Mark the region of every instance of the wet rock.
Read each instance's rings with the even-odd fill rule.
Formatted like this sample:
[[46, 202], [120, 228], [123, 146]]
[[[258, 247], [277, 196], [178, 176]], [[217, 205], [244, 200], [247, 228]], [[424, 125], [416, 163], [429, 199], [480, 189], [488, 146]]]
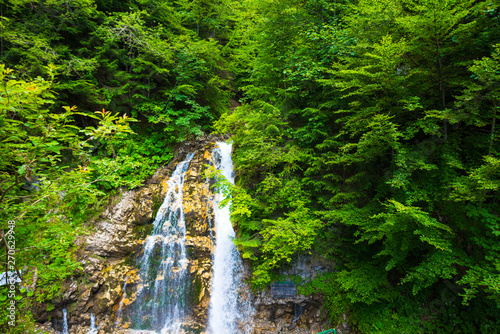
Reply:
[[215, 230], [213, 224], [213, 211], [212, 207], [213, 193], [210, 187], [210, 183], [203, 174], [206, 169], [206, 165], [213, 165], [212, 156], [212, 152], [215, 146], [213, 141], [202, 147], [195, 155], [192, 160], [186, 175], [183, 191], [184, 196], [183, 201], [184, 213], [187, 232], [187, 238], [186, 245], [190, 260], [189, 266], [190, 270], [194, 296], [197, 297], [193, 306], [193, 318], [195, 322], [203, 324], [207, 322], [210, 298], [212, 271], [212, 257], [215, 245], [214, 242]]
[[40, 334], [44, 333], [45, 334], [59, 334], [53, 327], [51, 322], [46, 322], [42, 324], [37, 324], [35, 329], [35, 333]]
[[[273, 298], [269, 288], [255, 294], [253, 303], [256, 309], [254, 325], [254, 334], [266, 333], [317, 333], [332, 328], [329, 324], [327, 315], [322, 311], [323, 303], [323, 297], [320, 295], [313, 295], [307, 296], [299, 294], [292, 298]], [[289, 269], [281, 271], [282, 276], [289, 277], [300, 276], [302, 282], [309, 282], [319, 274], [330, 269], [333, 264], [308, 257], [300, 257], [293, 262]]]

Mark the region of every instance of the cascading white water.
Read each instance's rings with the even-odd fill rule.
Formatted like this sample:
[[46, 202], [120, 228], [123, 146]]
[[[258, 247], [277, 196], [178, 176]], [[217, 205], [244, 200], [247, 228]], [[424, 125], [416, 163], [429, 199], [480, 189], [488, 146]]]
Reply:
[[64, 307], [62, 311], [63, 313], [63, 331], [60, 333], [65, 334], [69, 334], [68, 329], [67, 312], [67, 311]]
[[[232, 240], [236, 236], [230, 218], [229, 204], [221, 209], [218, 204], [222, 199], [222, 194], [216, 194], [213, 205], [214, 209], [214, 219], [216, 230], [216, 245], [214, 257], [213, 268], [212, 288], [209, 312], [209, 333], [214, 334], [225, 334], [246, 333], [250, 331], [250, 328], [243, 328], [240, 323], [254, 312], [249, 302], [245, 302], [239, 298], [241, 290], [245, 285], [243, 280], [244, 270], [241, 257]], [[232, 145], [220, 142], [218, 142], [215, 154], [216, 167], [228, 181], [234, 184], [233, 167], [231, 156]]]
[[293, 320], [291, 326], [294, 326], [295, 323], [300, 317], [303, 313], [304, 312], [304, 308], [299, 304], [294, 304], [294, 313], [295, 315]]
[[91, 322], [89, 332], [88, 330], [87, 334], [98, 334], [98, 330], [95, 323], [95, 317], [91, 312]]
[[183, 188], [186, 172], [195, 153], [190, 153], [183, 162], [179, 163], [168, 181], [168, 189], [164, 201], [159, 210], [154, 221], [152, 234], [145, 240], [142, 256], [138, 260], [141, 283], [135, 305], [135, 309], [132, 315], [132, 328], [159, 330], [163, 333], [174, 333], [179, 331], [185, 315], [187, 293], [190, 283], [188, 277], [188, 261], [185, 243], [186, 239], [186, 230], [183, 207]]

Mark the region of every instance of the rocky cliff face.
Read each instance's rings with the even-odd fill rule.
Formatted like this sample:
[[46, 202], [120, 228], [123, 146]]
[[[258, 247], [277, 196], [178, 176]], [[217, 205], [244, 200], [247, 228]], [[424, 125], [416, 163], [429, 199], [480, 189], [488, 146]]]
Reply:
[[187, 172], [184, 187], [184, 211], [187, 230], [187, 240], [186, 244], [190, 258], [190, 272], [193, 280], [195, 304], [193, 311], [194, 318], [203, 325], [207, 322], [211, 288], [212, 268], [213, 263], [212, 258], [215, 245], [214, 241], [215, 235], [215, 229], [213, 225], [213, 211], [212, 207], [213, 193], [210, 186], [214, 183], [203, 175], [207, 165], [213, 166], [212, 155], [211, 153], [214, 148], [214, 144], [208, 144], [200, 151], [195, 155]]
[[[294, 297], [284, 298], [273, 298], [269, 287], [266, 290], [257, 292], [254, 297], [253, 303], [256, 309], [256, 315], [254, 319], [254, 334], [275, 333], [317, 333], [331, 328], [328, 322], [328, 316], [322, 311], [323, 303], [323, 297], [319, 295], [306, 296], [298, 294]], [[285, 277], [300, 277], [301, 283], [308, 283], [318, 275], [329, 270], [332, 263], [327, 263], [308, 256], [303, 256], [296, 259], [289, 268], [280, 273]]]
[[[169, 165], [159, 169], [143, 187], [128, 191], [124, 191], [115, 197], [108, 207], [93, 224], [93, 233], [85, 239], [77, 241], [83, 246], [80, 257], [84, 269], [80, 276], [65, 281], [63, 297], [55, 301], [56, 308], [53, 312], [38, 311], [36, 316], [40, 323], [46, 323], [40, 328], [54, 334], [54, 322], [48, 319], [62, 319], [62, 309], [66, 308], [68, 312], [69, 334], [87, 333], [89, 329], [91, 313], [95, 315], [99, 334], [110, 333], [136, 334], [149, 332], [128, 329], [126, 317], [128, 305], [133, 306], [135, 292], [141, 283], [135, 263], [145, 238], [151, 231], [154, 218], [158, 209], [163, 201], [167, 188], [167, 181], [178, 162], [182, 161], [189, 152], [196, 152], [187, 171], [183, 190], [184, 196], [183, 204], [187, 231], [187, 248], [190, 260], [189, 267], [191, 283], [192, 306], [188, 321], [190, 327], [202, 332], [207, 322], [208, 310], [210, 298], [215, 231], [213, 220], [211, 181], [203, 175], [207, 165], [213, 165], [211, 153], [215, 142], [223, 139], [211, 136], [195, 144], [187, 143], [179, 147], [175, 158]], [[307, 297], [301, 296], [289, 299], [272, 299], [267, 292], [261, 292], [255, 295], [249, 290], [246, 298], [250, 298], [255, 306], [254, 333], [315, 333], [325, 329], [325, 315], [321, 313], [322, 300], [320, 296]], [[313, 266], [302, 268], [296, 265], [301, 275], [322, 270]]]

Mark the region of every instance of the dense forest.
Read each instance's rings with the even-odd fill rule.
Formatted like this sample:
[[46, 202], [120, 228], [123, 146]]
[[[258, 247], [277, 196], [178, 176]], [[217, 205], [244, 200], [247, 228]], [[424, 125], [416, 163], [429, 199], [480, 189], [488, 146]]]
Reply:
[[82, 269], [76, 258], [75, 237], [89, 233], [88, 223], [118, 188], [137, 188], [160, 166], [169, 162], [176, 144], [214, 132], [232, 135], [237, 182], [230, 190], [233, 200], [231, 217], [239, 232], [235, 242], [253, 267], [252, 287], [260, 289], [270, 284], [298, 255], [307, 254], [334, 262], [335, 270], [301, 286], [302, 293], [322, 293], [332, 325], [342, 320], [345, 313], [351, 325], [362, 333], [500, 333], [500, 134], [496, 120], [500, 105], [500, 3], [495, 0], [163, 0], [2, 0], [0, 19], [0, 199], [1, 265], [8, 271], [35, 271], [36, 291], [15, 290], [19, 315], [15, 328], [9, 327], [10, 292], [5, 284], [0, 291], [0, 329], [14, 333], [29, 333], [35, 321], [29, 310], [37, 304], [58, 299], [64, 279]]

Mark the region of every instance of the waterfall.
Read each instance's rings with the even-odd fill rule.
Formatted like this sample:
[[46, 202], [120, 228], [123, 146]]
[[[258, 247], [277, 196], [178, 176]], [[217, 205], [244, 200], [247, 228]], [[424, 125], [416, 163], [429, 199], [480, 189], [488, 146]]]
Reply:
[[[243, 332], [247, 333], [250, 329], [242, 329], [241, 323], [246, 317], [251, 315], [252, 309], [249, 302], [243, 301], [241, 297], [241, 290], [245, 285], [243, 281], [244, 269], [241, 257], [232, 240], [235, 236], [230, 217], [229, 205], [219, 209], [219, 203], [222, 199], [222, 194], [216, 194], [213, 204], [214, 216], [214, 220], [216, 231], [216, 246], [213, 261], [213, 272], [211, 298], [209, 309], [209, 333], [216, 334], [231, 334]], [[214, 153], [215, 157], [216, 167], [228, 181], [234, 184], [233, 167], [231, 156], [232, 145], [220, 142], [218, 142], [217, 147]]]
[[69, 334], [68, 329], [67, 312], [67, 311], [64, 307], [62, 311], [63, 313], [63, 331], [60, 333], [65, 334]]
[[185, 243], [186, 239], [186, 230], [183, 207], [183, 189], [185, 174], [194, 155], [191, 152], [183, 162], [179, 163], [167, 183], [168, 187], [167, 193], [154, 221], [152, 234], [147, 237], [144, 243], [142, 254], [138, 259], [138, 264], [141, 282], [138, 288], [138, 296], [135, 303], [135, 308], [132, 315], [132, 327], [140, 329], [151, 329], [165, 333], [174, 333], [179, 331], [184, 318], [190, 281], [188, 275], [188, 261]]
[[294, 302], [294, 318], [290, 327], [293, 327], [295, 323], [300, 317], [303, 313], [304, 312], [304, 308], [299, 304], [295, 304]]
[[87, 334], [97, 334], [98, 332], [95, 322], [95, 317], [91, 312], [91, 322], [89, 332], [88, 330]]
[[127, 295], [126, 291], [128, 279], [128, 277], [126, 277], [122, 290], [123, 291], [121, 300], [120, 300], [118, 309], [115, 322], [115, 325], [117, 328], [121, 320], [122, 313], [124, 301], [126, 299]]

